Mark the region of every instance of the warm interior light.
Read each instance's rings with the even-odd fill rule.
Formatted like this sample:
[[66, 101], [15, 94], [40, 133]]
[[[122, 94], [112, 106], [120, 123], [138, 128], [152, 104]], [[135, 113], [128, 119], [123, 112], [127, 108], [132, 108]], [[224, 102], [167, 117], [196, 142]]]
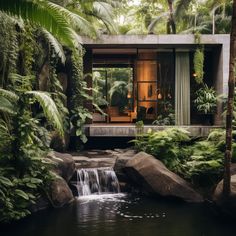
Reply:
[[160, 92], [157, 97], [158, 99], [162, 99], [162, 94]]
[[127, 97], [129, 100], [131, 98], [131, 94], [132, 93], [128, 92]]

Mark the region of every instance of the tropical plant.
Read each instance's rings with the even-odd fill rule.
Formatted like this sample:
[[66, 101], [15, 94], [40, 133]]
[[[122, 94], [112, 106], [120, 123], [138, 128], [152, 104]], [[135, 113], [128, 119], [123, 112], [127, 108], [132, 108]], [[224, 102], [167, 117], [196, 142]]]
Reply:
[[9, 78], [8, 90], [0, 88], [0, 100], [5, 102], [0, 104], [0, 129], [1, 133], [0, 142], [0, 185], [1, 189], [0, 194], [0, 221], [9, 221], [15, 219], [19, 219], [29, 214], [28, 208], [30, 204], [34, 203], [38, 196], [47, 190], [49, 183], [52, 178], [47, 161], [43, 158], [49, 150], [50, 141], [48, 132], [44, 127], [40, 126], [43, 120], [36, 119], [33, 111], [35, 103], [39, 104], [42, 108], [44, 115], [52, 126], [63, 136], [63, 127], [61, 117], [55, 104], [48, 93], [40, 91], [33, 91], [32, 88], [34, 77], [30, 76], [21, 76], [13, 73]]
[[162, 115], [158, 115], [156, 119], [157, 120], [154, 120], [152, 124], [155, 125], [161, 126], [165, 126], [174, 125], [175, 123], [175, 114], [173, 113], [168, 113], [170, 114]]
[[203, 83], [204, 73], [204, 51], [203, 47], [199, 47], [201, 48], [197, 48], [194, 54], [193, 65], [194, 63], [194, 76], [195, 80], [198, 84], [202, 84]]
[[159, 34], [162, 33], [192, 33], [199, 32], [204, 34], [217, 33], [230, 33], [230, 27], [232, 11], [232, 1], [226, 0], [219, 1], [209, 0], [199, 2], [196, 0], [178, 0], [174, 1], [164, 0], [151, 0], [149, 1], [141, 0], [139, 5], [131, 1], [125, 1], [125, 10], [120, 10], [119, 16], [121, 15], [123, 20], [125, 19], [120, 27], [124, 33], [142, 34], [151, 33]]
[[5, 14], [0, 12], [0, 36], [1, 34], [0, 41], [0, 74], [1, 80], [0, 85], [1, 87], [6, 85], [6, 77], [7, 79], [9, 73], [12, 72], [16, 72], [18, 54], [19, 50], [17, 37], [17, 33], [15, 29], [15, 25], [13, 19], [8, 16]]
[[[153, 155], [160, 160], [171, 170], [196, 184], [212, 186], [221, 178], [223, 173], [223, 160], [225, 145], [225, 131], [221, 129], [212, 130], [207, 138], [203, 138], [199, 140], [199, 138], [190, 138], [189, 134], [186, 130], [177, 128], [168, 128], [161, 131], [150, 131], [146, 134], [142, 133], [138, 135], [134, 141], [135, 146], [138, 150], [147, 152]], [[236, 156], [236, 145], [234, 145], [234, 149], [233, 156]]]
[[192, 154], [187, 152], [192, 151], [185, 148], [185, 147], [191, 140], [189, 136], [189, 132], [183, 129], [179, 128], [169, 128], [164, 130], [155, 132], [150, 130], [147, 134], [138, 135], [138, 139], [134, 140], [135, 147], [139, 150], [144, 151], [153, 155], [159, 159], [171, 170], [180, 174], [182, 174], [182, 162], [186, 157]]
[[84, 106], [85, 102], [88, 103], [90, 102], [92, 104], [93, 97], [88, 94], [87, 84], [83, 76], [83, 61], [82, 54], [83, 56], [83, 51], [81, 50], [79, 56], [78, 53], [73, 53], [71, 57], [72, 70], [71, 87], [71, 94], [69, 98], [70, 104], [69, 102], [70, 114], [70, 122], [71, 126], [70, 128], [72, 133], [79, 137], [82, 142], [85, 143], [87, 142], [87, 138], [84, 133], [83, 128], [84, 125], [87, 119], [92, 119], [92, 116], [89, 110], [85, 107]]
[[175, 123], [175, 112], [173, 108], [173, 106], [171, 102], [167, 100], [163, 101], [160, 101], [160, 105], [159, 114], [156, 118], [156, 120], [154, 120], [152, 124], [157, 125], [174, 125]]
[[[79, 15], [91, 23], [91, 25], [95, 26], [94, 28], [98, 29], [99, 30], [103, 33], [117, 33], [117, 28], [115, 23], [114, 22], [115, 15], [113, 11], [121, 6], [121, 4], [119, 0], [91, 0], [89, 1], [77, 0], [75, 1], [69, 2], [68, 4], [64, 4], [64, 7], [68, 8], [71, 11]], [[104, 29], [104, 25], [106, 29], [105, 31]]]
[[216, 91], [211, 86], [210, 88], [205, 84], [203, 85], [205, 86], [196, 91], [196, 98], [194, 101], [194, 103], [198, 111], [204, 113], [204, 114], [208, 114], [213, 112], [216, 110], [217, 100], [216, 95]]
[[222, 178], [223, 170], [223, 152], [219, 150], [219, 149], [215, 144], [215, 142], [213, 142], [208, 139], [206, 140], [200, 141], [195, 143], [191, 148], [193, 151], [192, 155], [186, 161], [183, 166], [185, 169], [184, 174], [185, 172], [185, 178], [190, 179], [195, 183], [207, 185], [213, 185]]
[[61, 43], [66, 45], [71, 48], [78, 48], [81, 40], [75, 31], [78, 31], [82, 34], [93, 37], [96, 35], [94, 28], [92, 28], [88, 21], [87, 21], [78, 15], [73, 13], [61, 6], [46, 0], [39, 1], [31, 0], [11, 0], [7, 2], [1, 1], [0, 4], [0, 10], [12, 16], [21, 18], [25, 20], [40, 26], [48, 31], [57, 38]]

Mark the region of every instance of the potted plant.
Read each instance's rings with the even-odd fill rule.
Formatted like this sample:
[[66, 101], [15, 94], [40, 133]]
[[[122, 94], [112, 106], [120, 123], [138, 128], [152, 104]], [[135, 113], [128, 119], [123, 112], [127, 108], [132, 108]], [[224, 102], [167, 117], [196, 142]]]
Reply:
[[211, 114], [214, 112], [215, 112], [217, 104], [216, 92], [213, 87], [208, 87], [205, 83], [204, 86], [198, 90], [196, 92], [196, 98], [194, 101], [194, 103], [198, 111], [205, 114]]

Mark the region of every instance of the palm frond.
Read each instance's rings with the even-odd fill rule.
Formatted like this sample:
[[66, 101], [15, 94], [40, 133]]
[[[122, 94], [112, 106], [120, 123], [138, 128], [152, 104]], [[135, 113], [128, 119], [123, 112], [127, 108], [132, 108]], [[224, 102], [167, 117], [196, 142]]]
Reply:
[[42, 29], [42, 32], [45, 37], [48, 41], [49, 43], [54, 49], [56, 53], [61, 60], [62, 63], [65, 64], [66, 57], [65, 56], [64, 51], [61, 44], [58, 41], [51, 33], [44, 29]]
[[100, 0], [96, 2], [103, 2], [109, 4], [114, 8], [121, 7], [121, 3], [122, 4], [120, 0]]
[[58, 5], [51, 2], [45, 2], [44, 1], [45, 7], [49, 7], [53, 12], [56, 12], [63, 16], [64, 18], [71, 27], [77, 31], [79, 32], [77, 33], [87, 36], [92, 37], [96, 36], [96, 32], [94, 28], [89, 22], [78, 14], [76, 14], [70, 11], [63, 7]]
[[174, 14], [176, 18], [181, 18], [185, 11], [187, 11], [188, 8], [192, 1], [193, 0], [177, 0], [175, 4], [175, 10]]
[[4, 114], [14, 115], [15, 113], [15, 107], [9, 100], [4, 97], [0, 96], [0, 112], [2, 112]]
[[24, 92], [28, 90], [32, 90], [32, 86], [34, 79], [35, 81], [35, 77], [34, 75], [30, 75], [24, 76], [14, 73], [11, 73], [9, 76], [10, 81], [12, 82], [14, 91], [20, 92]]
[[9, 126], [7, 122], [6, 122], [2, 119], [0, 119], [0, 135], [1, 133], [0, 138], [0, 153], [1, 153], [0, 157], [1, 159], [2, 155], [6, 153], [6, 151], [10, 151], [5, 149], [12, 147], [11, 146], [10, 142], [11, 144], [12, 135], [10, 133]]
[[48, 93], [40, 91], [29, 91], [24, 94], [32, 95], [39, 103], [43, 109], [44, 113], [45, 116], [48, 120], [54, 127], [59, 133], [61, 135], [63, 135], [64, 131], [63, 130], [63, 124], [61, 116], [54, 102]]
[[153, 20], [152, 21], [148, 27], [148, 31], [150, 32], [153, 31], [153, 30], [157, 24], [158, 23], [164, 18], [168, 17], [169, 13], [167, 12], [165, 12], [163, 13], [158, 16]]
[[62, 7], [47, 1], [12, 0], [7, 1], [0, 1], [0, 11], [6, 12], [7, 14], [21, 18], [24, 20], [28, 20], [35, 24], [36, 24], [44, 28], [54, 35], [62, 43], [70, 47], [76, 48], [79, 47], [79, 40], [78, 36], [75, 31], [71, 27], [71, 26], [68, 22], [68, 20], [64, 14], [60, 11]]
[[113, 7], [109, 4], [105, 2], [99, 1], [95, 1], [93, 4], [93, 12], [94, 16], [101, 20], [106, 26], [110, 32], [114, 32], [117, 33], [117, 29], [113, 20], [114, 18], [113, 11]]
[[17, 102], [17, 101], [19, 98], [15, 93], [8, 90], [7, 90], [0, 88], [0, 97], [2, 97], [12, 102]]
[[191, 34], [195, 32], [195, 31], [200, 32], [204, 31], [203, 30], [207, 31], [208, 30], [208, 26], [206, 25], [199, 25], [201, 26], [191, 27], [183, 31], [179, 32], [179, 33], [184, 34]]

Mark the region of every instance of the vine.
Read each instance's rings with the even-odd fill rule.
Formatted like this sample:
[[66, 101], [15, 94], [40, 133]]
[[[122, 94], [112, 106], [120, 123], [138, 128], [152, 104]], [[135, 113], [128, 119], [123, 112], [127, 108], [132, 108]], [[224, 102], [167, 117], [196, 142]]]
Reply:
[[72, 68], [71, 85], [70, 111], [71, 112], [70, 117], [72, 127], [75, 131], [76, 136], [80, 137], [80, 138], [83, 143], [87, 142], [87, 138], [84, 133], [83, 131], [83, 127], [86, 122], [87, 119], [92, 119], [92, 116], [87, 108], [84, 107], [85, 102], [93, 99], [87, 94], [86, 87], [87, 89], [87, 84], [83, 76], [83, 53], [84, 53], [82, 49], [79, 49], [78, 52], [73, 51], [71, 57]]
[[197, 33], [195, 35], [195, 43], [199, 44], [194, 54], [193, 64], [194, 64], [195, 79], [196, 83], [201, 84], [203, 83], [204, 73], [204, 47], [200, 45], [200, 35], [201, 34]]
[[69, 114], [68, 110], [66, 107], [66, 103], [67, 99], [64, 93], [63, 92], [63, 88], [58, 78], [58, 76], [56, 72], [56, 66], [57, 66], [59, 62], [59, 58], [56, 55], [54, 49], [50, 48], [50, 45], [49, 48], [49, 65], [50, 63], [49, 72], [49, 79], [48, 90], [52, 95], [52, 97], [57, 107], [60, 112], [61, 116], [62, 117], [64, 126], [64, 130], [67, 130], [69, 126], [68, 118], [68, 114]]
[[32, 66], [34, 62], [34, 51], [35, 41], [33, 32], [35, 31], [33, 29], [28, 22], [24, 26], [24, 28], [20, 35], [21, 36], [20, 39], [21, 40], [20, 45], [20, 51], [22, 58], [22, 74], [27, 75], [33, 74], [32, 73]]
[[19, 48], [18, 45], [17, 32], [15, 26], [15, 24], [10, 17], [3, 13], [0, 13], [0, 36], [1, 34], [0, 41], [0, 72], [1, 82], [0, 87], [5, 87], [6, 86], [9, 73], [15, 73], [17, 70], [17, 61]]

